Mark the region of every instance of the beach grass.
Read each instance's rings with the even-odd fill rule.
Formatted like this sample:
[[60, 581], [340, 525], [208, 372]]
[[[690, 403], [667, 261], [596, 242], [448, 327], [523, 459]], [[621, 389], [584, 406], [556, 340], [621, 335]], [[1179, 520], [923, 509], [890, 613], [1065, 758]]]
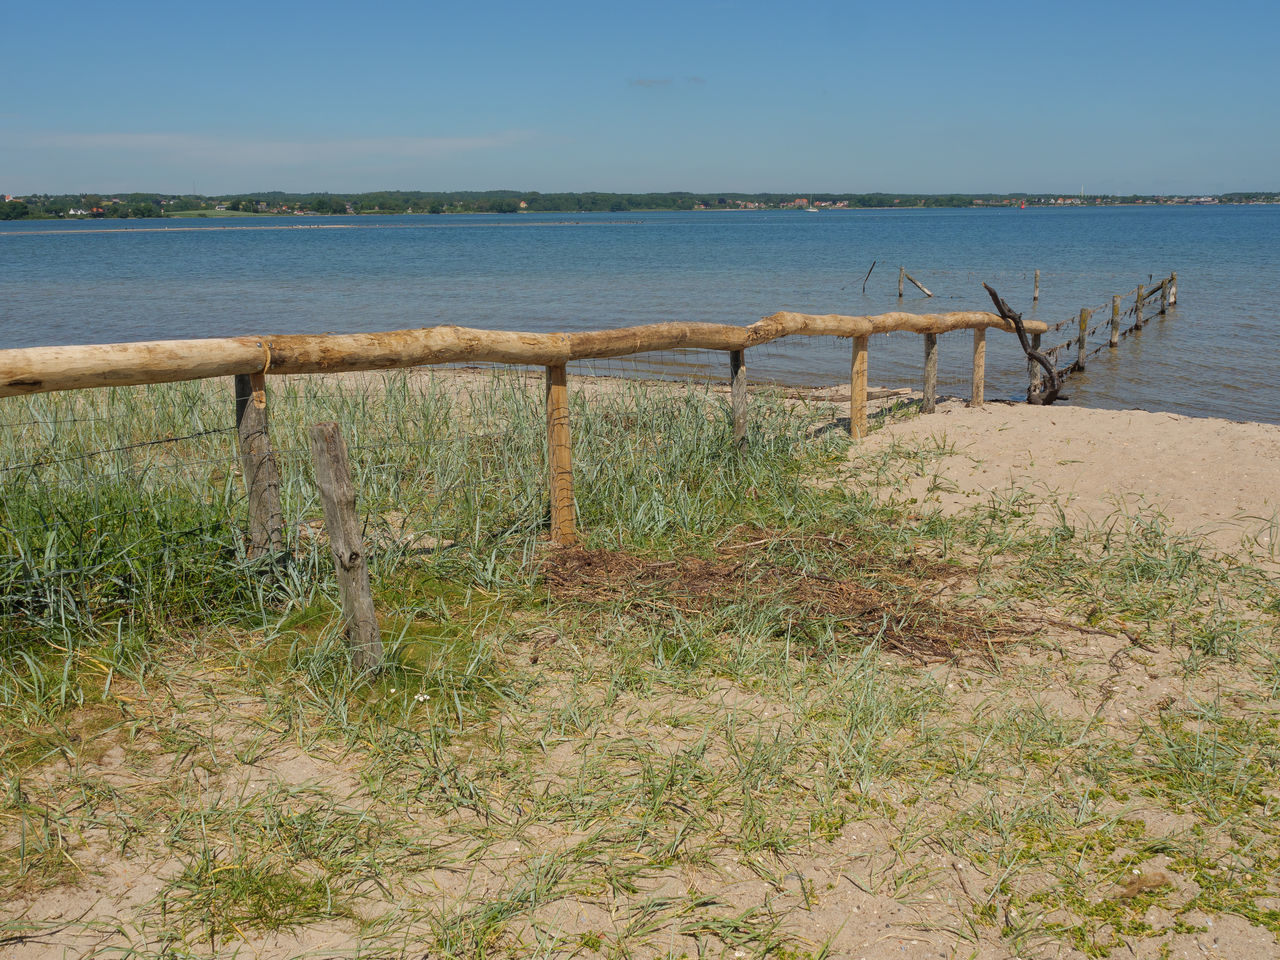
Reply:
[[[210, 382], [51, 395], [5, 402], [0, 440], [0, 574], [5, 632], [0, 657], [0, 888], [0, 941], [133, 956], [695, 956], [820, 957], [928, 947], [946, 955], [1108, 955], [1184, 944], [1210, 930], [1280, 931], [1280, 735], [1277, 583], [1264, 570], [1210, 551], [1147, 514], [1092, 528], [1035, 521], [1029, 492], [1014, 491], [954, 516], [888, 503], [880, 487], [953, 454], [945, 443], [894, 444], [863, 454], [833, 425], [838, 409], [763, 392], [753, 398], [748, 444], [735, 445], [722, 391], [662, 383], [579, 384], [571, 399], [581, 548], [547, 545], [542, 381], [522, 370], [283, 380], [271, 390], [272, 437], [281, 465], [288, 556], [248, 560], [230, 384]], [[344, 644], [305, 432], [310, 422], [340, 422], [349, 448], [388, 662], [376, 675], [354, 672]]]

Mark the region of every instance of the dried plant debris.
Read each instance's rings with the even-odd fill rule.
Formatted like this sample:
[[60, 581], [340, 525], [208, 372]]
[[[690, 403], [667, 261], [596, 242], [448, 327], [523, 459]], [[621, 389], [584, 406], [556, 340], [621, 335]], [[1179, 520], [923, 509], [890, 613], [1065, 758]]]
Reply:
[[948, 659], [1007, 641], [1007, 626], [983, 610], [938, 603], [922, 594], [923, 581], [912, 576], [910, 560], [891, 580], [879, 578], [883, 585], [867, 585], [848, 578], [807, 573], [729, 545], [712, 558], [688, 556], [659, 560], [615, 550], [577, 548], [555, 551], [544, 560], [542, 569], [547, 587], [555, 600], [596, 605], [620, 605], [648, 616], [708, 614], [735, 605], [772, 605], [793, 633], [820, 622], [829, 623], [851, 641], [877, 641], [887, 649], [921, 660]]

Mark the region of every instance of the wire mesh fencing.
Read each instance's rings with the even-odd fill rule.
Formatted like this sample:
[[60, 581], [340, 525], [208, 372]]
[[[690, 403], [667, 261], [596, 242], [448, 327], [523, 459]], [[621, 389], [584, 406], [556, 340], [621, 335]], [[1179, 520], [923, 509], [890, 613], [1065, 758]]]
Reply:
[[[1106, 350], [1118, 346], [1120, 341], [1142, 330], [1149, 321], [1166, 313], [1169, 306], [1176, 302], [1176, 272], [1148, 288], [1141, 285], [1123, 294], [1113, 296], [1110, 301], [1083, 309], [1076, 315], [1049, 325], [1047, 333], [1035, 339], [1040, 342], [1045, 338], [1059, 341], [1039, 350], [1055, 370], [1060, 382], [1085, 369], [1089, 360]], [[1036, 390], [1042, 374], [1037, 366], [1029, 365], [1032, 390]], [[1065, 333], [1073, 334], [1068, 339], [1059, 340]]]

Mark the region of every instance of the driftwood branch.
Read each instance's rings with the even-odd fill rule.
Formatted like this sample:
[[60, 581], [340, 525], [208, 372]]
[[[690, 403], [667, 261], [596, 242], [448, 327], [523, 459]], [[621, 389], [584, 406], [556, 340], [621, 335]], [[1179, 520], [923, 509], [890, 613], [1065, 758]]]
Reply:
[[1029, 387], [1027, 397], [1029, 403], [1035, 405], [1049, 405], [1058, 400], [1068, 398], [1060, 394], [1062, 384], [1054, 364], [1047, 359], [1045, 355], [1031, 346], [1021, 314], [1014, 312], [992, 287], [984, 282], [983, 287], [989, 295], [1000, 317], [1012, 324], [1026, 356], [1044, 369], [1048, 378], [1048, 385], [1044, 390], [1036, 391]]

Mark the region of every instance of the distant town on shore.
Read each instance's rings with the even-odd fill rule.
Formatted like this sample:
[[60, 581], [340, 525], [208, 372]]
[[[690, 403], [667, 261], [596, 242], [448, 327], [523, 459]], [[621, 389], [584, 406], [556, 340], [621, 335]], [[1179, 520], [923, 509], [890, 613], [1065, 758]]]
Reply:
[[0, 220], [90, 218], [130, 218], [298, 215], [365, 215], [554, 212], [573, 213], [594, 212], [788, 210], [818, 211], [882, 208], [1051, 207], [1135, 205], [1280, 204], [1280, 192], [1242, 192], [1208, 196], [1174, 195], [940, 194], [824, 194], [658, 193], [548, 193], [495, 190], [442, 192], [390, 191], [344, 194], [271, 192], [214, 196], [147, 193], [5, 195], [0, 205]]

